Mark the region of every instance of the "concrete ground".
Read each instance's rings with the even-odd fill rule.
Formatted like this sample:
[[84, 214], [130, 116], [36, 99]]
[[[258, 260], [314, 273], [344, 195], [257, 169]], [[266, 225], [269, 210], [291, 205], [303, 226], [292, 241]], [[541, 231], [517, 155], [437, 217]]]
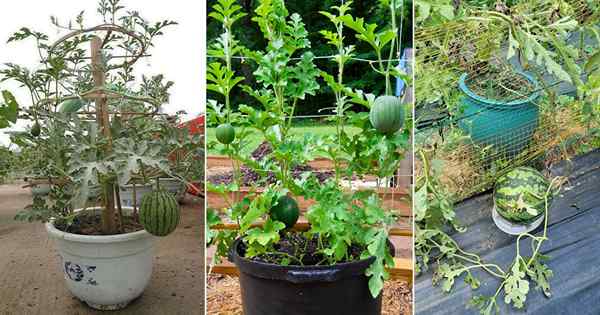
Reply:
[[65, 286], [63, 275], [59, 266], [60, 258], [42, 223], [26, 223], [14, 221], [13, 216], [32, 200], [29, 190], [23, 189], [18, 185], [0, 185], [0, 314], [34, 314], [55, 315], [96, 314], [149, 314], [203, 314], [204, 310], [204, 223], [204, 203], [202, 199], [186, 198], [182, 207], [182, 219], [176, 231], [167, 237], [160, 239], [157, 244], [153, 275], [150, 283], [142, 296], [122, 311], [108, 312], [94, 311], [72, 296]]

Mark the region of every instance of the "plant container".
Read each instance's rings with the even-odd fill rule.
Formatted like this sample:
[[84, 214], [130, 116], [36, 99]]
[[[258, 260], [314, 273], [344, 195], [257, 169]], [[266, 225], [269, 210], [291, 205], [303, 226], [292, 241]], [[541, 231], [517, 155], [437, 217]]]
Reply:
[[516, 222], [509, 220], [501, 215], [497, 210], [496, 205], [494, 205], [492, 213], [492, 218], [495, 224], [499, 229], [508, 234], [513, 235], [518, 235], [524, 233], [529, 233], [537, 228], [543, 223], [544, 219], [543, 215], [537, 217], [533, 220], [529, 222]]
[[[150, 281], [153, 265], [153, 252], [156, 238], [144, 230], [130, 233], [114, 235], [82, 235], [69, 233], [58, 230], [54, 225], [54, 219], [45, 224], [49, 236], [54, 239], [61, 258], [61, 267], [67, 287], [72, 294], [92, 308], [100, 310], [116, 310], [126, 307], [131, 301], [140, 296]], [[100, 207], [86, 209], [86, 211], [102, 212]], [[122, 208], [127, 213], [132, 213], [133, 208]], [[75, 212], [83, 211], [80, 209]]]
[[[119, 191], [121, 203], [122, 207], [134, 207], [134, 189], [133, 185], [125, 185], [120, 187], [120, 191]], [[135, 184], [135, 203], [136, 207], [140, 207], [143, 196], [153, 191], [155, 186], [152, 184]]]
[[473, 141], [482, 146], [493, 146], [496, 152], [502, 152], [501, 157], [513, 158], [523, 151], [528, 145], [538, 125], [539, 115], [539, 109], [535, 103], [539, 95], [537, 81], [525, 73], [517, 73], [532, 83], [533, 88], [535, 92], [525, 98], [509, 101], [502, 101], [486, 98], [476, 94], [467, 86], [468, 74], [464, 72], [459, 81], [459, 88], [464, 94], [460, 101], [463, 112], [458, 122], [459, 127], [469, 135]]
[[234, 243], [231, 250], [229, 259], [236, 265], [240, 272], [239, 277], [244, 315], [286, 314], [291, 315], [318, 315], [322, 314], [335, 315], [381, 315], [381, 293], [377, 298], [373, 298], [368, 287], [368, 278], [364, 273], [374, 260], [374, 257], [354, 262], [337, 264], [330, 266], [285, 266], [254, 261], [243, 257], [242, 239], [238, 238]]
[[184, 188], [184, 184], [180, 181], [176, 179], [170, 178], [163, 178], [165, 179], [160, 179], [159, 182], [160, 187], [169, 192], [177, 196], [181, 194], [183, 192]]

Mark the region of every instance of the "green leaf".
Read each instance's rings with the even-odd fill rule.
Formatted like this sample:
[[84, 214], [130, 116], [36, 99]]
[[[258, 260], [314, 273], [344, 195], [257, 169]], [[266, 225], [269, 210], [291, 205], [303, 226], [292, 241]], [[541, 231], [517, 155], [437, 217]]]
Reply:
[[536, 284], [536, 289], [541, 288], [543, 293], [547, 297], [551, 297], [550, 285], [549, 281], [552, 276], [553, 278], [553, 272], [543, 262], [549, 259], [549, 256], [539, 255], [532, 261], [532, 265], [527, 270], [527, 274]]
[[592, 73], [593, 70], [599, 67], [600, 67], [600, 51], [597, 52], [589, 58], [585, 65], [585, 69], [584, 67], [585, 72], [589, 74]]
[[506, 304], [511, 304], [517, 308], [523, 308], [526, 298], [529, 291], [529, 282], [525, 278], [525, 272], [521, 269], [525, 269], [522, 262], [518, 260], [512, 265], [511, 272], [506, 279], [504, 286], [505, 296], [504, 300]]
[[281, 222], [275, 221], [268, 219], [262, 228], [253, 228], [249, 230], [246, 234], [247, 235], [245, 239], [250, 245], [257, 243], [264, 246], [278, 242], [280, 238], [279, 231], [284, 230], [285, 228], [285, 224]]
[[5, 119], [10, 122], [15, 123], [18, 117], [18, 113], [19, 107], [17, 102], [15, 98], [12, 93], [6, 90], [2, 90], [2, 95], [4, 100], [5, 106], [0, 107], [0, 119]]

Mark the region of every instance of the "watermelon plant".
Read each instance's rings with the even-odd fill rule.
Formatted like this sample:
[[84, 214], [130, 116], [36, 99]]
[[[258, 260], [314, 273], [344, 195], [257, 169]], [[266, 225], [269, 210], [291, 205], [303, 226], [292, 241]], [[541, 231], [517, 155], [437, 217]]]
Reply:
[[[527, 233], [519, 234], [516, 239], [516, 254], [510, 266], [505, 269], [496, 264], [482, 260], [477, 254], [464, 251], [448, 233], [448, 226], [459, 232], [465, 230], [456, 217], [453, 200], [437, 177], [442, 163], [431, 159], [431, 152], [419, 150], [420, 160], [423, 164], [420, 176], [417, 177], [414, 199], [415, 205], [415, 254], [417, 258], [416, 271], [417, 275], [429, 269], [432, 262], [436, 263], [435, 276], [443, 291], [451, 292], [455, 282], [461, 277], [474, 290], [478, 289], [481, 283], [472, 273], [475, 268], [480, 269], [501, 280], [500, 285], [493, 296], [476, 295], [469, 302], [469, 306], [477, 308], [483, 315], [499, 314], [498, 297], [504, 292], [504, 302], [520, 309], [524, 307], [526, 299], [533, 284], [547, 296], [551, 297], [550, 284], [552, 272], [545, 262], [550, 258], [540, 252], [541, 245], [547, 240], [548, 224], [548, 212], [553, 195], [559, 190], [564, 179], [559, 177], [548, 180], [532, 168], [517, 168], [498, 180], [496, 192], [504, 193], [517, 191], [516, 195], [497, 196], [497, 204], [504, 205], [506, 200], [510, 206], [515, 196], [524, 191], [528, 197], [517, 197], [517, 202], [521, 201], [525, 210], [519, 212], [522, 219], [525, 212], [528, 219], [536, 212], [536, 216], [543, 215], [543, 233], [538, 236]], [[529, 257], [522, 256], [519, 250], [520, 242], [530, 238], [533, 251]], [[512, 214], [506, 218], [515, 218]]]
[[[221, 194], [228, 203], [228, 208], [217, 210], [228, 215], [231, 221], [239, 223], [238, 230], [207, 232], [209, 243], [216, 246], [215, 263], [223, 257], [239, 257], [236, 263], [265, 263], [288, 267], [334, 267], [342, 263], [368, 262], [363, 273], [369, 279], [364, 289], [372, 299], [380, 296], [384, 281], [390, 276], [385, 268], [393, 265], [392, 253], [388, 243], [388, 232], [394, 222], [394, 214], [384, 207], [375, 189], [348, 191], [341, 183], [347, 177], [373, 175], [383, 178], [393, 175], [410, 144], [409, 140], [411, 125], [405, 112], [411, 112], [396, 96], [388, 96], [390, 108], [384, 105], [376, 120], [387, 127], [381, 132], [374, 128], [369, 119], [369, 111], [374, 105], [376, 96], [344, 85], [343, 69], [356, 54], [354, 47], [343, 44], [347, 26], [353, 29], [358, 39], [367, 41], [379, 57], [372, 68], [386, 80], [387, 91], [391, 94], [391, 78], [400, 76], [408, 81], [408, 77], [397, 70], [398, 35], [397, 16], [400, 12], [401, 1], [381, 1], [381, 9], [390, 14], [390, 24], [380, 27], [350, 15], [351, 0], [333, 8], [333, 12], [319, 12], [332, 23], [333, 29], [320, 32], [337, 53], [332, 60], [338, 65], [338, 73], [332, 74], [317, 69], [308, 36], [300, 15], [288, 12], [283, 0], [260, 1], [250, 18], [261, 31], [266, 44], [263, 50], [250, 51], [233, 35], [236, 22], [247, 15], [234, 0], [217, 0], [208, 16], [222, 23], [224, 32], [209, 48], [209, 54], [215, 58], [208, 66], [208, 89], [220, 97], [209, 102], [208, 117], [211, 124], [218, 125], [216, 141], [209, 139], [208, 146], [231, 158], [234, 170], [234, 181], [228, 184], [207, 183], [207, 190]], [[336, 125], [335, 134], [319, 136], [309, 133], [299, 136], [290, 134], [298, 104], [309, 95], [316, 95], [320, 89], [318, 77], [322, 77], [337, 97], [333, 115], [328, 119]], [[333, 161], [336, 175], [322, 181], [312, 172], [293, 173], [295, 167], [305, 164], [318, 156], [327, 157]], [[271, 184], [262, 185], [259, 180], [246, 196], [239, 193], [241, 182], [240, 165], [250, 168], [261, 176], [276, 178]], [[272, 149], [260, 160], [243, 153], [252, 132], [258, 132]], [[253, 78], [262, 86], [259, 90], [242, 84], [249, 79], [235, 72], [232, 64], [241, 58], [254, 66]], [[240, 89], [260, 103], [259, 107], [230, 103], [230, 94], [233, 89]], [[309, 224], [308, 231], [298, 231], [294, 225], [300, 215], [301, 200], [315, 201], [304, 215]], [[215, 225], [222, 221], [217, 212], [208, 212], [208, 224]], [[361, 131], [353, 134], [346, 129], [349, 124]], [[357, 107], [363, 109], [358, 112], [350, 110]]]
[[[197, 156], [202, 145], [201, 139], [188, 135], [188, 129], [177, 129], [178, 119], [161, 113], [162, 106], [169, 102], [169, 90], [173, 84], [161, 75], [135, 77], [135, 62], [149, 54], [156, 38], [164, 35], [164, 31], [178, 23], [168, 20], [150, 23], [136, 11], [129, 11], [117, 0], [99, 0], [97, 13], [103, 24], [88, 26], [84, 11], [69, 21], [52, 17], [51, 21], [62, 36], [56, 39], [25, 26], [8, 38], [8, 42], [33, 41], [40, 56], [40, 63], [33, 69], [8, 62], [0, 71], [2, 81], [11, 80], [19, 83], [30, 95], [29, 106], [20, 106], [20, 118], [33, 122], [30, 132], [13, 134], [12, 141], [25, 152], [31, 152], [29, 174], [32, 184], [50, 184], [51, 188], [48, 198], [36, 197], [31, 205], [16, 215], [16, 219], [46, 222], [46, 230], [57, 243], [64, 264], [87, 270], [85, 274], [73, 278], [69, 268], [64, 266], [65, 278], [72, 293], [92, 307], [105, 310], [122, 308], [142, 293], [149, 280], [152, 267], [152, 250], [155, 240], [151, 235], [164, 236], [173, 231], [179, 221], [179, 207], [174, 196], [158, 188], [139, 205], [125, 207], [121, 201], [122, 187], [132, 183], [152, 183], [158, 186], [165, 177], [188, 183], [192, 169], [204, 167]], [[5, 96], [14, 110], [16, 102], [7, 91]]]

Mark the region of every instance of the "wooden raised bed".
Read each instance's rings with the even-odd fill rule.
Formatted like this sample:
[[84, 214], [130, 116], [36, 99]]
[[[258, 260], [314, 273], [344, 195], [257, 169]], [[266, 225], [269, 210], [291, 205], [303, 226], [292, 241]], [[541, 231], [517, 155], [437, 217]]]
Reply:
[[[401, 216], [406, 217], [412, 216], [412, 211], [409, 200], [410, 200], [408, 193], [405, 189], [399, 188], [390, 189], [386, 188], [379, 188], [378, 193], [383, 200], [384, 207], [398, 211]], [[229, 206], [223, 196], [218, 193], [212, 192], [207, 192], [206, 197], [207, 201], [207, 205], [209, 208], [220, 209], [226, 208]], [[296, 199], [302, 212], [307, 210], [315, 201], [305, 199], [301, 197], [297, 197]], [[252, 190], [247, 187], [242, 187], [238, 192], [238, 198], [243, 198]], [[234, 200], [234, 193], [229, 193], [229, 200]], [[257, 193], [261, 191], [260, 189], [256, 189]]]
[[[390, 274], [390, 279], [397, 280], [405, 281], [412, 285], [413, 279], [413, 263], [411, 259], [403, 258], [394, 258], [395, 267], [387, 269]], [[218, 274], [233, 276], [239, 276], [239, 271], [234, 264], [228, 261], [224, 261], [219, 264], [209, 267], [210, 272]]]
[[[226, 156], [222, 156], [208, 155], [207, 158], [207, 169], [218, 167], [220, 168], [225, 167], [232, 167], [232, 161]], [[316, 158], [315, 160], [308, 162], [308, 165], [315, 169], [334, 169], [334, 164], [330, 159], [324, 158]]]

